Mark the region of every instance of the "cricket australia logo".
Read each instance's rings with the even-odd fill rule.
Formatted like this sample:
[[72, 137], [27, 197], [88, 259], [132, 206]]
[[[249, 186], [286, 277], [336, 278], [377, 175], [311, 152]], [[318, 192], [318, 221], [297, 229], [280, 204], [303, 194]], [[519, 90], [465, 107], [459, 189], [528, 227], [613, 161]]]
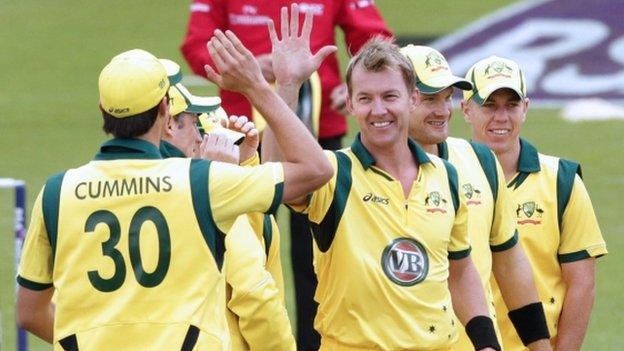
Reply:
[[541, 224], [542, 220], [541, 219], [544, 211], [537, 203], [533, 201], [529, 201], [522, 204], [518, 204], [518, 206], [516, 210], [517, 222], [519, 225], [530, 224], [536, 225]]
[[418, 241], [408, 238], [399, 238], [394, 240], [384, 249], [381, 260], [381, 265], [386, 276], [393, 282], [402, 286], [412, 286], [417, 284], [424, 280], [428, 273], [429, 265], [428, 256], [426, 250]]
[[463, 195], [465, 196], [467, 205], [478, 205], [482, 203], [481, 200], [481, 191], [473, 186], [471, 183], [467, 183], [462, 185]]
[[432, 73], [442, 69], [446, 70], [447, 68], [445, 59], [435, 51], [433, 51], [428, 54], [427, 54], [425, 62], [425, 68], [430, 68]]
[[487, 79], [491, 79], [502, 76], [503, 77], [510, 78], [513, 70], [505, 62], [501, 61], [495, 61], [490, 64], [486, 67], [485, 72]]
[[425, 199], [425, 205], [427, 208], [427, 212], [432, 213], [438, 212], [442, 213], [446, 213], [447, 200], [443, 198], [441, 194], [437, 191], [431, 191]]

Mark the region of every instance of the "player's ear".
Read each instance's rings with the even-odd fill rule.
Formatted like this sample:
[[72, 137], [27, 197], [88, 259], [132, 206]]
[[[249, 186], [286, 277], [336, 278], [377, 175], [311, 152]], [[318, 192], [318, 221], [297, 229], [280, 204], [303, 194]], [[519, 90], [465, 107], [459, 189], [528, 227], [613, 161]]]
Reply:
[[464, 117], [464, 119], [467, 123], [471, 124], [471, 119], [470, 102], [467, 101], [462, 99], [461, 104], [460, 102], [460, 107], [463, 113]]
[[410, 96], [410, 112], [414, 112], [417, 106], [420, 105], [420, 92], [418, 89], [414, 89]]
[[350, 115], [351, 114], [352, 116], [353, 112], [353, 106], [352, 102], [351, 95], [349, 92], [346, 99], [346, 108]]

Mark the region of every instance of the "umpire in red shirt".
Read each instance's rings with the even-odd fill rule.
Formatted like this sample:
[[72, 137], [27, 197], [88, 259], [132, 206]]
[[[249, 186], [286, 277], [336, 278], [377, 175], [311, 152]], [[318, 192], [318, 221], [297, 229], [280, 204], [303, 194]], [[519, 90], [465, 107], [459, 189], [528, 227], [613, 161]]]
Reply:
[[[273, 80], [270, 55], [271, 45], [266, 23], [270, 17], [279, 28], [281, 7], [288, 6], [294, 1], [282, 0], [261, 1], [253, 0], [194, 0], [190, 7], [191, 12], [187, 34], [181, 48], [183, 54], [195, 74], [205, 75], [204, 65], [209, 64], [214, 67], [206, 48], [206, 43], [212, 36], [215, 29], [228, 29], [234, 32], [248, 49], [258, 58], [265, 76], [269, 82]], [[346, 44], [351, 54], [356, 53], [369, 38], [378, 34], [392, 36], [372, 0], [308, 0], [303, 2], [297, 2], [302, 12], [311, 11], [314, 15], [314, 26], [311, 36], [311, 51], [315, 52], [327, 45], [335, 45], [335, 27], [340, 27], [344, 33]], [[318, 304], [313, 299], [317, 283], [312, 264], [312, 239], [306, 217], [291, 211], [291, 254], [295, 284], [297, 311], [297, 338], [298, 350], [317, 350], [320, 345], [320, 336], [312, 327]], [[331, 54], [324, 61], [318, 71], [320, 77], [322, 94], [319, 130], [319, 142], [324, 149], [334, 150], [342, 147], [341, 140], [347, 131], [347, 123], [344, 115], [347, 94], [346, 87], [341, 81], [337, 55]], [[220, 91], [222, 105], [229, 114], [251, 116], [252, 112], [251, 105], [242, 95], [228, 91]]]

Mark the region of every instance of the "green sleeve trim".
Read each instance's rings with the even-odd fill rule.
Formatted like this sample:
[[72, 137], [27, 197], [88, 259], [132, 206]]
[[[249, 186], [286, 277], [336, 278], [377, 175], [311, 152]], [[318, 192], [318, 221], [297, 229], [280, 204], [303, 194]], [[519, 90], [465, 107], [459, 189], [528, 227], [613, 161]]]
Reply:
[[277, 211], [283, 199], [283, 189], [284, 185], [283, 182], [281, 182], [277, 184], [276, 183], [275, 188], [274, 197], [270, 206], [266, 213], [271, 214], [275, 214]]
[[458, 251], [449, 251], [448, 254], [448, 259], [452, 260], [456, 260], [463, 259], [469, 256], [471, 252], [471, 247], [467, 248], [469, 249]]
[[263, 233], [262, 233], [264, 241], [265, 247], [265, 252], [267, 259], [269, 256], [269, 254], [272, 241], [273, 231], [271, 219], [271, 215], [265, 214], [263, 220]]
[[210, 205], [209, 186], [209, 173], [211, 162], [205, 160], [193, 159], [190, 164], [189, 173], [192, 201], [195, 215], [203, 237], [211, 252], [219, 269], [222, 268], [225, 250], [224, 239], [224, 233], [218, 230], [214, 220]]
[[519, 239], [518, 233], [517, 229], [514, 229], [514, 234], [510, 239], [503, 243], [498, 245], [490, 245], [490, 250], [493, 252], [500, 252], [505, 251], [513, 247], [518, 243]]
[[352, 178], [351, 169], [352, 165], [351, 160], [344, 152], [334, 152], [337, 160], [337, 178], [332, 201], [324, 217], [319, 224], [310, 221], [310, 227], [318, 247], [322, 252], [326, 252], [330, 248], [336, 233], [337, 228], [343, 216], [348, 198], [352, 185]]
[[442, 160], [446, 169], [453, 203], [455, 212], [457, 212], [459, 205], [458, 180], [457, 172], [455, 167], [451, 165], [448, 161]]
[[491, 189], [494, 201], [495, 203], [497, 199], [498, 187], [498, 176], [495, 157], [490, 149], [486, 146], [482, 144], [472, 141], [470, 141], [470, 145], [471, 145], [478, 159], [485, 174]]
[[569, 263], [573, 262], [578, 261], [592, 257], [587, 250], [581, 250], [581, 251], [570, 253], [564, 254], [560, 254], [558, 255], [558, 259], [559, 263]]
[[42, 198], [42, 214], [48, 237], [52, 250], [52, 256], [54, 261], [58, 232], [59, 213], [61, 188], [65, 174], [64, 172], [51, 176], [46, 182]]
[[53, 285], [52, 283], [40, 283], [29, 280], [22, 277], [18, 275], [16, 279], [18, 284], [21, 286], [30, 290], [40, 291], [48, 289], [54, 286]]
[[575, 177], [576, 174], [582, 176], [580, 165], [576, 162], [563, 159], [559, 159], [557, 178], [557, 210], [559, 230], [561, 232], [563, 220], [563, 216], [571, 195], [573, 189]]

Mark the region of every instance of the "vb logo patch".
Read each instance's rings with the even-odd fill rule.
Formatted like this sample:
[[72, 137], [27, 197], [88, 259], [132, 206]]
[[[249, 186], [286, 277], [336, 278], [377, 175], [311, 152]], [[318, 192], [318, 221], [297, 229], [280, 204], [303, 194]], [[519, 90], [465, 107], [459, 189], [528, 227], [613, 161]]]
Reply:
[[467, 183], [462, 185], [463, 194], [466, 199], [466, 204], [469, 205], [478, 205], [482, 203], [481, 200], [481, 196], [482, 192], [478, 189], [474, 187], [471, 183]]
[[432, 213], [438, 212], [443, 213], [447, 212], [446, 208], [448, 201], [442, 197], [442, 195], [437, 191], [431, 191], [425, 199], [425, 207], [427, 207], [427, 212]]
[[428, 256], [426, 250], [418, 241], [408, 238], [399, 238], [392, 241], [384, 250], [382, 254], [381, 263], [385, 275], [393, 282], [402, 286], [412, 286], [418, 284], [426, 278], [429, 268]]
[[529, 201], [522, 204], [518, 204], [516, 209], [517, 223], [521, 225], [528, 224], [536, 225], [541, 224], [541, 220], [544, 210], [534, 201]]

